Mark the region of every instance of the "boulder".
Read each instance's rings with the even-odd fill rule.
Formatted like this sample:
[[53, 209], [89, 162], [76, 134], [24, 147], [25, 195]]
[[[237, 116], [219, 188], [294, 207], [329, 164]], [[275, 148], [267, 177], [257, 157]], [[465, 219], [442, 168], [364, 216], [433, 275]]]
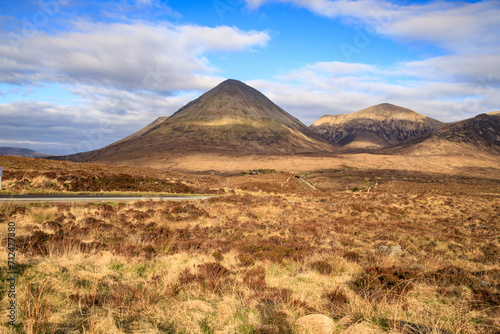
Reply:
[[302, 334], [330, 334], [334, 332], [336, 326], [334, 320], [327, 316], [319, 314], [313, 314], [306, 316], [302, 317], [296, 320], [295, 324], [297, 329], [297, 333]]

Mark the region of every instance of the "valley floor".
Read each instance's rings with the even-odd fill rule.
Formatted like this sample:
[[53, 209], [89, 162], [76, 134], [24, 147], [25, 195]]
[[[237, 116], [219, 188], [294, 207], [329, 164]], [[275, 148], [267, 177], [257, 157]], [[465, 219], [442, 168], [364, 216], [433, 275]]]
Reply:
[[103, 161], [103, 163], [114, 165], [126, 165], [140, 167], [150, 167], [162, 170], [168, 169], [189, 172], [195, 172], [238, 173], [242, 171], [262, 169], [273, 169], [277, 171], [305, 173], [324, 170], [354, 168], [363, 169], [392, 169], [414, 171], [425, 173], [439, 173], [453, 175], [476, 176], [486, 176], [493, 179], [500, 179], [500, 157], [488, 154], [473, 155], [467, 155], [467, 151], [462, 155], [445, 155], [441, 156], [429, 155], [390, 155], [363, 153], [348, 153], [332, 155], [235, 155], [210, 153], [169, 154], [157, 159], [152, 159], [147, 157], [131, 160]]
[[[419, 333], [498, 333], [500, 329], [500, 248], [499, 243], [500, 189], [494, 166], [463, 169], [461, 174], [398, 169], [389, 164], [381, 169], [344, 166], [308, 173], [292, 173], [261, 169], [259, 175], [220, 175], [158, 171], [134, 168], [62, 163], [38, 164], [38, 173], [31, 167], [34, 160], [0, 158], [0, 164], [10, 164], [4, 190], [21, 193], [26, 186], [32, 191], [42, 191], [44, 186], [61, 191], [83, 191], [84, 183], [94, 191], [106, 186], [113, 191], [119, 179], [143, 185], [127, 191], [146, 191], [148, 186], [164, 192], [211, 193], [221, 195], [201, 201], [178, 202], [138, 201], [130, 203], [64, 203], [0, 204], [0, 228], [2, 232], [0, 281], [7, 282], [7, 242], [9, 222], [15, 222], [16, 261], [18, 272], [16, 283], [17, 320], [14, 328], [6, 323], [9, 287], [6, 283], [1, 286], [2, 333], [302, 333], [308, 328], [300, 318], [309, 315], [323, 315], [333, 320], [322, 325], [326, 333]], [[300, 180], [306, 180], [319, 190], [315, 190]], [[99, 179], [90, 178], [91, 173], [100, 175]]]

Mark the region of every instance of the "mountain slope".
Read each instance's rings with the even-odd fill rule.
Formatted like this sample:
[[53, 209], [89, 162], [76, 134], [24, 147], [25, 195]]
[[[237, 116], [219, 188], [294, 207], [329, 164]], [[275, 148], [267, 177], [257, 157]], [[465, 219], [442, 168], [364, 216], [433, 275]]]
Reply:
[[131, 136], [99, 150], [67, 157], [72, 160], [87, 161], [131, 160], [149, 155], [151, 160], [157, 159], [166, 153], [211, 152], [221, 152], [243, 154], [289, 154], [334, 151], [334, 147], [324, 141], [298, 120], [276, 105], [261, 93], [241, 82], [234, 80], [227, 80], [180, 109], [170, 117], [162, 117]]
[[40, 153], [35, 151], [31, 149], [15, 147], [0, 147], [0, 155], [8, 156], [27, 157], [46, 157], [51, 156], [50, 154]]
[[330, 116], [324, 116], [315, 122], [310, 127], [311, 130], [319, 134], [322, 138], [331, 143], [338, 144], [350, 149], [368, 149], [385, 147], [397, 144], [406, 140], [422, 136], [445, 125], [436, 120], [417, 113], [411, 110], [390, 104], [385, 103], [379, 105], [373, 106], [354, 113]]
[[500, 115], [492, 113], [481, 114], [473, 118], [458, 122], [453, 123], [426, 135], [420, 138], [410, 140], [388, 149], [388, 152], [402, 154], [425, 155], [470, 155], [487, 154], [500, 155]]

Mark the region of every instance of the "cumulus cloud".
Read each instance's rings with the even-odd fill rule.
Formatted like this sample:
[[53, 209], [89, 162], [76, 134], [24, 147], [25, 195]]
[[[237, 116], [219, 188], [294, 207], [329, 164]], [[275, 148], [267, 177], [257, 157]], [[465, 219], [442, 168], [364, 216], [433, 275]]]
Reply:
[[412, 75], [417, 75], [429, 80], [445, 80], [455, 82], [475, 82], [484, 80], [487, 77], [491, 85], [499, 86], [500, 82], [500, 72], [494, 69], [500, 69], [500, 56], [491, 54], [480, 54], [475, 56], [463, 55], [449, 55], [425, 59], [425, 60], [409, 62], [398, 68], [399, 74]]
[[[255, 87], [264, 91], [268, 97], [308, 125], [325, 114], [340, 114], [354, 112], [373, 105], [387, 102], [402, 106], [442, 121], [456, 121], [497, 109], [499, 101], [496, 83], [491, 75], [475, 80], [450, 80], [447, 66], [440, 69], [433, 64], [434, 58], [428, 63], [424, 61], [404, 63], [391, 67], [378, 67], [369, 65], [335, 62], [322, 62], [308, 65], [275, 77], [274, 81], [256, 80], [251, 82]], [[398, 79], [402, 73], [406, 76], [404, 80]]]
[[264, 47], [269, 40], [269, 36], [266, 32], [242, 31], [233, 27], [219, 27], [213, 28], [190, 25], [176, 26], [170, 24], [154, 25], [138, 22], [132, 24], [120, 23], [105, 24], [101, 23], [79, 22], [73, 31], [56, 34], [39, 33], [37, 37], [24, 43], [16, 44], [4, 36], [0, 48], [0, 80], [12, 84], [34, 84], [38, 82], [54, 82], [70, 84], [84, 84], [133, 90], [143, 89], [164, 92], [191, 89], [207, 89], [220, 79], [213, 74], [217, 71], [205, 58], [207, 53], [248, 51], [253, 48]]
[[420, 113], [446, 121], [460, 120], [487, 111], [498, 109], [500, 80], [500, 73], [496, 69], [500, 68], [500, 35], [496, 32], [500, 31], [500, 1], [482, 1], [474, 3], [441, 1], [418, 4], [399, 4], [388, 1], [362, 0], [355, 1], [339, 0], [246, 0], [247, 6], [254, 10], [268, 3], [285, 3], [307, 9], [318, 15], [341, 20], [366, 36], [375, 33], [408, 43], [421, 42], [434, 45], [443, 50], [442, 56], [394, 64], [390, 66], [380, 67], [364, 64], [337, 62], [315, 63], [276, 77], [273, 82], [255, 81], [256, 85], [267, 91], [276, 101], [309, 123], [322, 114], [336, 114], [352, 112], [382, 102], [388, 102], [411, 108]]
[[485, 48], [499, 50], [500, 37], [497, 33], [500, 29], [500, 1], [496, 0], [473, 3], [437, 1], [425, 4], [401, 5], [387, 1], [363, 0], [354, 1], [340, 0], [246, 0], [248, 7], [256, 9], [268, 3], [274, 2], [287, 3], [308, 9], [318, 15], [334, 18], [341, 18], [347, 23], [364, 25], [366, 29], [400, 40], [429, 42], [453, 52], [483, 52]]
[[0, 104], [0, 146], [21, 146], [28, 143], [30, 148], [39, 149], [46, 153], [67, 154], [97, 149], [123, 138], [137, 131], [159, 117], [169, 115], [191, 100], [197, 97], [196, 93], [179, 96], [166, 97], [158, 94], [143, 91], [137, 92], [128, 92], [123, 90], [89, 86], [71, 87], [72, 93], [83, 99], [80, 105], [70, 106], [53, 103], [30, 101], [18, 101], [8, 104]]
[[[18, 22], [18, 30], [0, 31], [0, 81], [14, 86], [34, 87], [43, 85], [60, 84], [78, 98], [72, 106], [38, 101], [19, 101], [7, 104], [0, 104], [0, 145], [17, 146], [28, 144], [32, 147], [49, 153], [66, 154], [99, 148], [129, 135], [146, 125], [158, 117], [170, 115], [183, 105], [198, 96], [200, 92], [212, 88], [224, 79], [217, 76], [218, 69], [212, 66], [206, 55], [231, 52], [251, 52], [266, 46], [271, 37], [264, 31], [244, 31], [234, 27], [209, 27], [194, 25], [176, 25], [166, 22], [157, 23], [140, 20], [123, 20], [119, 18], [109, 22], [74, 21], [71, 27], [52, 31], [26, 28], [25, 23]], [[131, 4], [122, 2], [123, 6], [156, 7], [162, 5], [156, 0], [138, 0]], [[103, 8], [104, 16], [109, 8]]]

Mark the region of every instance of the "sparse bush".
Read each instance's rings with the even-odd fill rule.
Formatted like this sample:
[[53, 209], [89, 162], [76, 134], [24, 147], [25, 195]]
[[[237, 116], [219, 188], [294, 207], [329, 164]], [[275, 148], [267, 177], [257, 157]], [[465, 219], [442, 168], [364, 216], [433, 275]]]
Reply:
[[333, 272], [333, 268], [331, 264], [326, 261], [322, 260], [318, 261], [316, 261], [312, 263], [311, 264], [311, 268], [315, 270], [321, 274], [325, 275], [329, 275]]
[[238, 256], [239, 262], [240, 260], [240, 265], [244, 267], [248, 267], [254, 265], [255, 261], [255, 259], [250, 255], [244, 254], [242, 254]]
[[213, 263], [206, 263], [202, 265], [198, 266], [200, 273], [201, 274], [203, 278], [210, 279], [218, 279], [223, 278], [229, 276], [230, 272], [230, 271], [220, 264], [215, 262]]
[[292, 334], [293, 332], [292, 327], [288, 319], [287, 315], [283, 312], [276, 309], [276, 301], [268, 299], [264, 299], [259, 302], [258, 308], [260, 312], [261, 324], [257, 331], [258, 334], [275, 334], [279, 333], [288, 334]]
[[243, 274], [243, 282], [251, 289], [255, 291], [264, 291], [267, 287], [267, 285], [265, 279], [265, 269], [261, 266], [255, 268], [249, 269]]
[[325, 293], [323, 297], [327, 300], [327, 306], [330, 311], [332, 318], [340, 318], [345, 315], [348, 311], [349, 299], [344, 290], [340, 288], [335, 289]]
[[413, 288], [415, 280], [422, 277], [419, 271], [406, 269], [398, 267], [387, 268], [379, 267], [371, 267], [365, 269], [365, 273], [353, 281], [351, 285], [354, 290], [366, 298], [378, 301], [382, 299], [400, 299], [405, 297], [409, 291]]
[[212, 254], [213, 258], [220, 262], [224, 260], [224, 258], [223, 254], [219, 251], [214, 251]]
[[351, 262], [356, 262], [356, 263], [360, 262], [362, 257], [361, 256], [358, 252], [353, 251], [349, 251], [345, 253], [344, 253], [343, 257], [347, 260]]

